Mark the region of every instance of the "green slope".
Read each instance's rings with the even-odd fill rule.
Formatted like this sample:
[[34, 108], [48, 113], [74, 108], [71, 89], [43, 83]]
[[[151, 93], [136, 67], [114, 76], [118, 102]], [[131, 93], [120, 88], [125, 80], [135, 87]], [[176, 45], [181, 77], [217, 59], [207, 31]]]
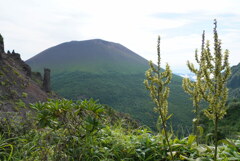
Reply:
[[227, 85], [229, 89], [229, 96], [232, 98], [240, 98], [240, 62], [238, 65], [231, 67], [231, 71], [232, 73], [228, 81], [228, 84]]
[[[153, 111], [154, 106], [151, 102], [148, 92], [145, 88], [143, 82], [145, 78], [144, 72], [149, 68], [147, 60], [119, 44], [114, 43], [101, 40], [90, 40], [86, 41], [75, 41], [64, 43], [48, 49], [28, 60], [27, 63], [31, 66], [33, 70], [42, 71], [42, 68], [46, 67], [51, 68], [52, 74], [52, 88], [58, 93], [66, 98], [75, 99], [80, 99], [93, 97], [95, 99], [99, 99], [102, 104], [107, 104], [120, 111], [128, 113], [145, 124], [153, 128], [155, 127], [157, 116]], [[171, 85], [171, 88], [169, 104], [170, 112], [174, 113], [173, 119], [172, 119], [174, 127], [181, 126], [190, 126], [192, 118], [192, 104], [187, 95], [183, 91], [181, 85], [181, 77], [174, 75]]]

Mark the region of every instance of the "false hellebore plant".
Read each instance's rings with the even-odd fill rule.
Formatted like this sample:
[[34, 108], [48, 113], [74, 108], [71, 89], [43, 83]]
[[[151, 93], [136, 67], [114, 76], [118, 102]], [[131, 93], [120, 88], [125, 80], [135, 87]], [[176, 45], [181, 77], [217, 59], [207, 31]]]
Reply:
[[206, 86], [204, 84], [203, 77], [204, 79], [203, 67], [206, 62], [204, 54], [205, 33], [203, 30], [202, 39], [201, 54], [199, 59], [197, 48], [195, 51], [195, 59], [200, 68], [196, 69], [193, 64], [188, 61], [187, 60], [187, 65], [190, 71], [196, 75], [196, 81], [190, 81], [190, 79], [189, 78], [185, 78], [183, 79], [183, 83], [182, 85], [185, 92], [192, 96], [193, 105], [195, 108], [194, 112], [196, 116], [195, 117], [193, 120], [193, 126], [194, 124], [193, 132], [196, 137], [197, 145], [199, 142], [199, 140], [203, 130], [201, 126], [199, 126], [200, 116], [200, 103], [203, 98], [201, 92], [206, 90]]
[[193, 103], [196, 108], [197, 118], [196, 127], [199, 120], [199, 103], [202, 99], [208, 103], [208, 108], [204, 110], [204, 114], [211, 120], [213, 121], [214, 125], [214, 135], [215, 143], [214, 160], [217, 160], [218, 136], [218, 124], [219, 120], [223, 118], [226, 113], [226, 103], [228, 95], [228, 90], [226, 86], [227, 81], [231, 73], [229, 64], [228, 59], [229, 55], [229, 51], [227, 49], [223, 54], [221, 47], [221, 40], [219, 40], [217, 30], [217, 22], [218, 21], [214, 20], [214, 30], [213, 28], [214, 36], [214, 51], [213, 55], [210, 51], [210, 45], [209, 41], [206, 42], [206, 46], [204, 41], [205, 35], [203, 31], [202, 47], [201, 56], [199, 61], [196, 51], [196, 60], [199, 65], [199, 69], [196, 69], [193, 64], [188, 62], [188, 66], [191, 71], [196, 74], [197, 78], [197, 82], [192, 82], [188, 79], [184, 79], [183, 86], [186, 92], [192, 95]]
[[162, 128], [162, 132], [165, 136], [165, 140], [170, 151], [170, 155], [171, 159], [173, 159], [173, 155], [169, 141], [169, 138], [167, 130], [167, 121], [171, 116], [172, 115], [168, 115], [168, 98], [170, 90], [168, 86], [167, 86], [170, 82], [172, 77], [172, 73], [168, 64], [166, 64], [166, 68], [164, 72], [160, 67], [160, 63], [161, 59], [160, 54], [160, 35], [158, 38], [157, 51], [158, 59], [157, 66], [154, 65], [152, 61], [149, 61], [150, 68], [146, 71], [146, 80], [144, 80], [144, 83], [146, 87], [150, 92], [150, 96], [155, 105], [154, 111], [158, 113], [159, 115], [159, 120], [157, 121], [161, 122]]

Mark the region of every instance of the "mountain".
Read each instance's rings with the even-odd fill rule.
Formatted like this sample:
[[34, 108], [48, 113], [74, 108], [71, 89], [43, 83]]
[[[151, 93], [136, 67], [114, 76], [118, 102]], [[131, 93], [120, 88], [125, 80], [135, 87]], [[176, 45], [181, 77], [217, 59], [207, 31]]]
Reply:
[[[129, 113], [136, 119], [140, 120], [142, 123], [154, 128], [158, 116], [153, 111], [154, 106], [150, 99], [148, 91], [144, 87], [143, 81], [145, 78], [145, 71], [149, 68], [148, 61], [125, 47], [119, 44], [98, 39], [82, 41], [73, 41], [60, 44], [43, 51], [25, 62], [35, 71], [41, 72], [46, 67], [51, 69], [52, 73], [52, 87], [57, 93], [66, 98], [73, 99], [79, 99], [90, 98], [99, 99], [100, 103], [106, 104], [122, 112]], [[173, 126], [191, 126], [192, 114], [192, 104], [187, 94], [184, 93], [182, 89], [182, 79], [180, 76], [174, 75], [170, 86], [171, 90], [170, 94], [169, 103], [170, 112], [175, 113], [172, 118]]]

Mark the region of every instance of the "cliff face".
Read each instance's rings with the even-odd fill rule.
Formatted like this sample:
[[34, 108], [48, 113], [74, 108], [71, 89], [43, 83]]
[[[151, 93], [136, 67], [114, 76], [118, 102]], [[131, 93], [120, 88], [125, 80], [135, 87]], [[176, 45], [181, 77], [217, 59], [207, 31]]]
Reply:
[[14, 52], [10, 53], [11, 52], [4, 53], [4, 44], [2, 36], [0, 34], [0, 111], [6, 111], [4, 112], [14, 111], [18, 111], [20, 107], [22, 109], [28, 107], [29, 103], [33, 103], [39, 101], [45, 101], [49, 98], [54, 97], [52, 93], [48, 91], [48, 93], [43, 90], [42, 83], [42, 78], [40, 73], [35, 73], [31, 72], [31, 67], [21, 60], [20, 54]]

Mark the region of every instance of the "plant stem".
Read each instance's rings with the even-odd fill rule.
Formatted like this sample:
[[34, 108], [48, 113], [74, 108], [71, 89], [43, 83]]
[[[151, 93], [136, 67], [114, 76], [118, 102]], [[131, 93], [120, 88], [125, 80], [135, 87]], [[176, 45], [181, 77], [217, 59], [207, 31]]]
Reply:
[[[164, 132], [165, 138], [167, 142], [168, 147], [169, 147], [171, 158], [171, 160], [173, 160], [173, 156], [170, 144], [168, 138], [168, 136], [166, 126], [166, 118], [164, 118], [164, 113], [163, 115], [162, 111], [160, 107], [158, 107], [160, 115], [162, 122], [162, 124]], [[160, 77], [160, 69], [161, 71], [160, 64], [160, 44], [158, 44], [158, 67], [157, 65], [158, 70], [157, 77], [158, 75], [158, 80], [162, 79]], [[158, 93], [157, 97], [159, 103], [161, 99], [160, 96], [161, 91], [158, 87], [158, 91], [157, 95]], [[160, 43], [160, 39], [159, 37], [159, 41]]]
[[214, 161], [217, 161], [217, 155], [218, 141], [218, 118], [215, 114], [215, 125], [214, 123], [215, 127], [215, 133], [214, 131], [215, 135], [214, 133], [215, 137], [215, 148], [214, 157]]
[[172, 151], [168, 138], [168, 134], [166, 128], [166, 124], [165, 126], [166, 123], [162, 116], [162, 113], [160, 109], [160, 115], [162, 122], [163, 126], [162, 124], [163, 127], [165, 138], [167, 142], [168, 147], [169, 147], [171, 158], [171, 160], [173, 160], [173, 156]]
[[199, 106], [197, 103], [196, 108], [196, 114], [197, 118], [195, 126], [195, 128], [196, 132], [195, 130], [196, 139], [197, 147], [199, 143], [199, 136], [200, 138], [199, 133], [200, 135], [199, 130], [199, 128], [198, 130], [200, 116], [199, 115]]

